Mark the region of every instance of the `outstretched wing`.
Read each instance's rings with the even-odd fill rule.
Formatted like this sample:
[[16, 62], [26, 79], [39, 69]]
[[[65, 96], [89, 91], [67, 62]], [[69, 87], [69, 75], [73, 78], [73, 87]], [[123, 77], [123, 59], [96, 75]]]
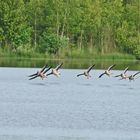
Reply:
[[87, 71], [89, 73], [91, 70], [95, 65], [95, 64], [91, 66], [90, 66]]
[[54, 74], [52, 72], [48, 74], [45, 75], [48, 76]]
[[129, 67], [126, 67], [124, 71], [124, 74], [127, 72]]
[[84, 73], [80, 74], [78, 74], [77, 77], [84, 75]]
[[113, 77], [120, 77], [122, 75], [120, 74], [115, 76]]
[[37, 73], [30, 75], [27, 76], [30, 77], [37, 75]]
[[135, 77], [138, 73], [139, 75], [140, 71], [138, 72], [137, 72], [132, 76]]
[[116, 64], [111, 65], [109, 68], [108, 66], [108, 71], [110, 71], [114, 66], [115, 68]]
[[43, 72], [48, 65], [46, 64], [41, 70], [40, 72]]
[[38, 77], [38, 75], [35, 76], [29, 79], [30, 80], [34, 79]]
[[64, 64], [62, 63], [58, 65], [55, 69], [57, 70]]
[[50, 67], [49, 67], [42, 73], [44, 74], [52, 68]]
[[100, 79], [105, 73], [106, 72], [102, 73], [99, 77]]

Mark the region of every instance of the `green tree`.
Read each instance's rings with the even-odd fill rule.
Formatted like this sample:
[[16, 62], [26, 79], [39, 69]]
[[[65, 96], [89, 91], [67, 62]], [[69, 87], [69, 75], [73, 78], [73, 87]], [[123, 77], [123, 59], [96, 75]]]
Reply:
[[41, 49], [39, 49], [43, 52], [48, 52], [50, 54], [57, 54], [60, 48], [65, 47], [67, 47], [68, 41], [68, 39], [64, 36], [57, 36], [57, 34], [49, 34], [45, 32], [44, 31], [43, 35], [40, 40]]
[[10, 0], [6, 1], [4, 0], [0, 0], [0, 21], [1, 31], [3, 32], [2, 37], [2, 44], [5, 46], [9, 46], [14, 48], [18, 46], [19, 45], [24, 45], [30, 42], [30, 28], [27, 23], [26, 20], [26, 15], [23, 14], [25, 9], [24, 4], [25, 3], [21, 0]]

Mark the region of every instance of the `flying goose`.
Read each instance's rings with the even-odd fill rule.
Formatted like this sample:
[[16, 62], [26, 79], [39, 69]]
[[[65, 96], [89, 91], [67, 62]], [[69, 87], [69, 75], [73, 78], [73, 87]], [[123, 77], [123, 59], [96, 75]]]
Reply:
[[100, 75], [99, 78], [100, 78], [104, 75], [110, 76], [112, 73], [110, 71], [112, 68], [116, 66], [116, 64], [112, 64], [114, 65], [109, 66], [107, 70], [105, 70], [105, 72]]
[[60, 72], [58, 71], [61, 67], [63, 64], [62, 62], [61, 64], [60, 64], [55, 68], [52, 69], [51, 73], [45, 75], [47, 76], [52, 75], [52, 74], [58, 77], [60, 76]]
[[135, 78], [135, 76], [139, 74], [140, 72], [140, 71], [138, 72], [134, 73], [136, 74], [131, 75], [128, 77], [130, 82], [131, 81], [133, 80], [133, 81], [138, 78], [140, 77]]
[[[28, 77], [32, 77], [29, 80], [31, 80], [37, 78], [37, 77], [40, 77], [43, 80], [46, 76], [45, 75], [45, 73], [51, 69], [51, 67], [49, 67], [47, 68], [47, 65], [46, 65], [40, 71], [38, 71], [35, 73], [31, 75], [28, 76]], [[46, 68], [47, 68], [47, 69]], [[45, 69], [46, 69], [46, 70]]]
[[95, 64], [91, 66], [87, 69], [87, 70], [82, 73], [77, 75], [77, 77], [82, 76], [83, 75], [87, 77], [88, 80], [91, 76], [90, 77], [89, 73], [91, 70], [95, 65]]
[[128, 75], [125, 73], [127, 72], [129, 67], [126, 67], [123, 73], [120, 74], [113, 77], [121, 77], [121, 79], [119, 80], [126, 79], [128, 78]]

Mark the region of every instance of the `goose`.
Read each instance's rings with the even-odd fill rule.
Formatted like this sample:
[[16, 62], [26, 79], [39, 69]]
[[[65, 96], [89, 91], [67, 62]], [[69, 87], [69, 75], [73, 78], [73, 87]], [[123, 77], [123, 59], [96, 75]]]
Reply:
[[83, 75], [87, 77], [88, 80], [91, 76], [90, 77], [89, 73], [91, 70], [95, 65], [95, 64], [91, 66], [87, 69], [87, 70], [82, 73], [77, 75], [77, 77], [82, 76]]
[[110, 76], [112, 73], [110, 71], [112, 68], [116, 66], [116, 64], [112, 64], [114, 65], [109, 66], [107, 70], [105, 70], [105, 72], [100, 75], [99, 78], [100, 78], [104, 75]]
[[[47, 68], [47, 65], [46, 65], [39, 71], [36, 72], [37, 72], [31, 75], [28, 76], [28, 77], [32, 77], [29, 80], [32, 80], [38, 77], [40, 77], [43, 80], [46, 76], [45, 75], [45, 73], [51, 69], [51, 67], [49, 67]], [[47, 68], [47, 69], [46, 68]], [[46, 69], [46, 70], [45, 69]]]
[[131, 75], [128, 77], [130, 82], [131, 81], [133, 80], [133, 81], [138, 78], [140, 77], [140, 76], [136, 78], [134, 77], [140, 73], [140, 71], [138, 72], [134, 73], [136, 74]]
[[60, 76], [60, 72], [58, 70], [62, 67], [63, 63], [62, 63], [57, 66], [57, 67], [52, 69], [51, 73], [45, 75], [47, 76], [52, 75], [52, 74], [58, 77]]
[[121, 79], [119, 80], [126, 79], [128, 78], [128, 75], [125, 73], [127, 72], [129, 67], [126, 67], [123, 73], [120, 74], [113, 77], [121, 77]]

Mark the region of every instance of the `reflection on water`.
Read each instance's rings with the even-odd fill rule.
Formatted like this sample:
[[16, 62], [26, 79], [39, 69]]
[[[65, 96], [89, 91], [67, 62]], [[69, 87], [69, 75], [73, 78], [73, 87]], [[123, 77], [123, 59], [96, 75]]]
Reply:
[[122, 83], [116, 85], [124, 87], [129, 86], [126, 84], [120, 84]]
[[50, 82], [46, 84], [53, 85], [60, 85], [60, 83], [56, 82]]
[[64, 62], [63, 68], [69, 68], [74, 69], [78, 68], [78, 69], [82, 68], [86, 68], [85, 69], [89, 67], [89, 65], [96, 64], [95, 69], [104, 69], [108, 67], [108, 66], [113, 64], [117, 64], [118, 65], [114, 68], [117, 69], [125, 69], [125, 67], [129, 66], [130, 68], [130, 70], [140, 70], [140, 61], [116, 61], [115, 59], [115, 61], [93, 60], [86, 59], [68, 60], [64, 60], [58, 59], [60, 60], [40, 59], [29, 59], [13, 58], [0, 58], [0, 67], [41, 67], [45, 64], [47, 63], [47, 64], [55, 67], [58, 63]]
[[86, 83], [81, 83], [78, 85], [85, 86], [92, 86], [92, 84]]
[[107, 87], [108, 88], [112, 86], [105, 84], [104, 85], [100, 85], [100, 87]]
[[32, 85], [39, 86], [46, 86], [46, 84], [44, 83], [31, 83]]
[[133, 90], [135, 89], [131, 87], [127, 89]]

